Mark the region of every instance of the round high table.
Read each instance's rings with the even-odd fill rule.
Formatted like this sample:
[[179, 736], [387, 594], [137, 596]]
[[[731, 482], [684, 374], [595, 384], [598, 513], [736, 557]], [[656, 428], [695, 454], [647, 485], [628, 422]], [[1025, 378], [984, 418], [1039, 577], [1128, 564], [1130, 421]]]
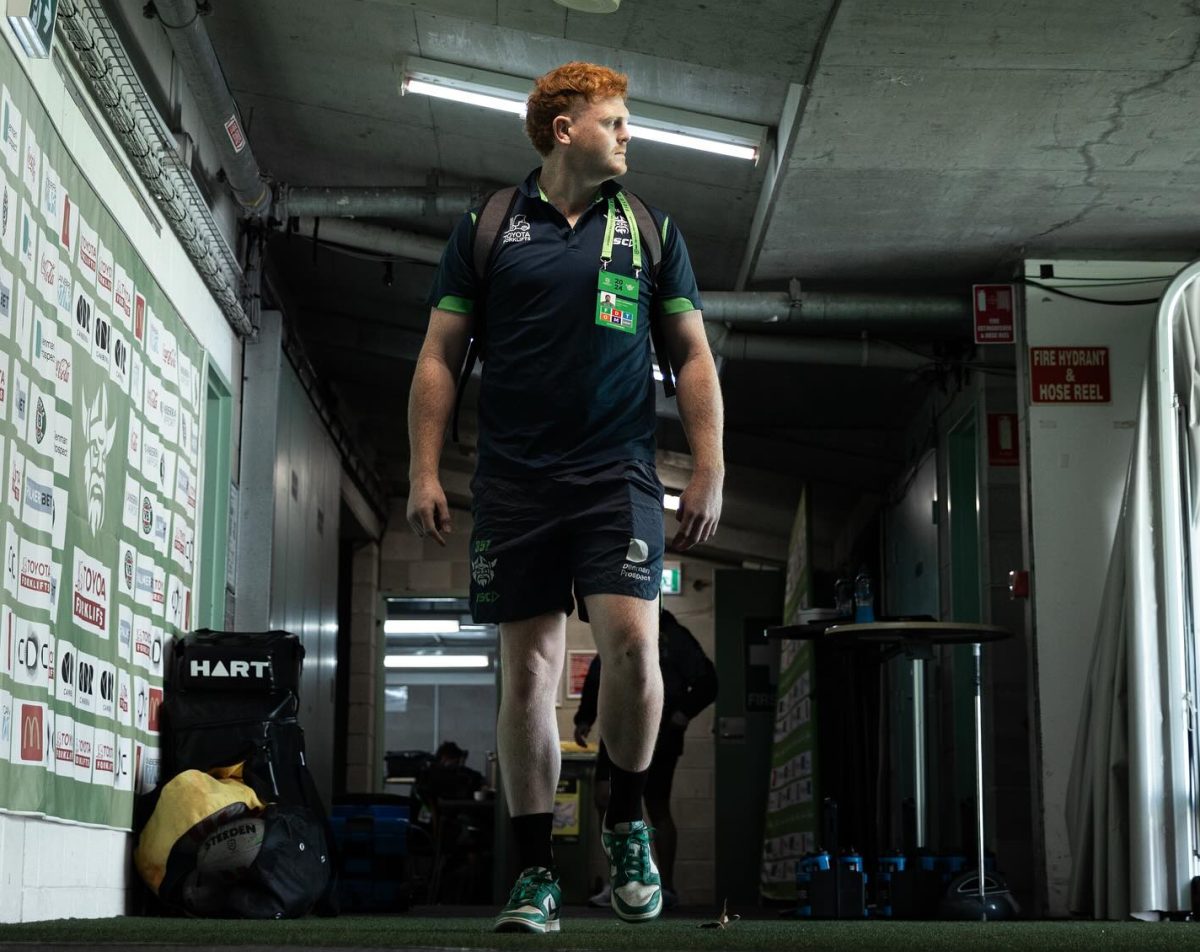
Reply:
[[[971, 644], [973, 648], [974, 725], [977, 841], [978, 855], [977, 877], [981, 919], [986, 919], [984, 809], [982, 737], [982, 702], [981, 647], [983, 643], [1011, 638], [1011, 631], [999, 626], [967, 623], [928, 621], [879, 621], [867, 623], [832, 624], [824, 629], [821, 638], [827, 645], [879, 645], [888, 657], [902, 653], [916, 661], [922, 661], [932, 657], [932, 647], [943, 645]], [[915, 776], [923, 786], [925, 763], [923, 739], [914, 745]], [[914, 720], [919, 731], [923, 729], [924, 696], [922, 691], [914, 691]]]

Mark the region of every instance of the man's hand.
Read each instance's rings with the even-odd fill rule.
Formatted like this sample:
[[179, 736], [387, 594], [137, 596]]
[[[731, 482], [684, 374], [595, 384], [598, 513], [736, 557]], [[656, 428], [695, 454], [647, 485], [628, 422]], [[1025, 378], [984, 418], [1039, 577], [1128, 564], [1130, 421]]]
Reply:
[[681, 524], [670, 545], [671, 549], [687, 549], [709, 540], [715, 533], [721, 515], [724, 471], [695, 470], [688, 484], [681, 494], [679, 507], [676, 513], [676, 520]]
[[436, 476], [416, 480], [411, 483], [407, 509], [407, 521], [418, 537], [430, 536], [442, 546], [447, 545], [443, 536], [452, 532], [452, 523], [448, 506], [444, 492], [438, 478]]
[[575, 743], [580, 747], [585, 749], [588, 745], [588, 736], [592, 728], [591, 724], [582, 725], [576, 724], [574, 731], [574, 737]]

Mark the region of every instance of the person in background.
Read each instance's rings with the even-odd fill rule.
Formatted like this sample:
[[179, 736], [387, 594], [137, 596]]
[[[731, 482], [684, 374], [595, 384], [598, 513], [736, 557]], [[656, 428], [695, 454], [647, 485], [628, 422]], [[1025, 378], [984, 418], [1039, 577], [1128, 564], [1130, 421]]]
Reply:
[[[717, 698], [718, 682], [715, 667], [689, 630], [680, 623], [669, 610], [660, 609], [659, 660], [664, 686], [662, 715], [643, 796], [646, 812], [654, 831], [653, 842], [663, 886], [663, 905], [668, 908], [678, 902], [673, 877], [677, 843], [677, 831], [670, 810], [670, 797], [675, 769], [683, 748], [687, 724]], [[576, 743], [582, 747], [587, 745], [588, 736], [596, 721], [600, 679], [600, 659], [598, 655], [592, 661], [586, 676], [579, 708], [574, 717]], [[595, 804], [602, 821], [609, 802], [610, 759], [601, 737], [594, 778]], [[607, 906], [611, 901], [611, 886], [606, 886], [588, 901], [590, 905]]]

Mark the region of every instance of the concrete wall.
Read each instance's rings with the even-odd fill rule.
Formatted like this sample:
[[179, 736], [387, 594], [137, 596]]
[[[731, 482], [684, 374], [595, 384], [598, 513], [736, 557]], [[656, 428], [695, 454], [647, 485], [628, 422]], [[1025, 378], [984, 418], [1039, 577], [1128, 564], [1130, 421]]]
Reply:
[[[1032, 681], [1037, 706], [1035, 775], [1041, 787], [1034, 828], [1044, 851], [1044, 896], [1048, 915], [1065, 915], [1070, 859], [1064, 809], [1087, 669], [1091, 658], [1099, 610], [1132, 443], [1141, 384], [1147, 366], [1156, 305], [1117, 307], [1085, 303], [1030, 287], [1026, 289], [1018, 355], [1020, 368], [1019, 413], [1029, 456], [1021, 471], [1026, 512], [1026, 564], [1032, 571]], [[1109, 347], [1112, 402], [1104, 404], [1033, 405], [1030, 400], [1028, 346], [1074, 346]], [[1062, 277], [1091, 278], [1091, 285], [1078, 294], [1111, 300], [1156, 298], [1180, 265], [1161, 262], [1058, 261], [1025, 261], [1025, 273], [1034, 280], [1061, 287], [1076, 284]], [[1150, 278], [1167, 275], [1164, 281], [1114, 287], [1103, 283], [1118, 278]], [[1057, 278], [1042, 277], [1042, 266], [1052, 267]]]
[[[123, 155], [118, 144], [106, 151], [96, 131], [106, 129], [101, 113], [91, 107], [92, 122], [88, 121], [68, 89], [75, 86], [82, 101], [91, 103], [85, 88], [61, 56], [39, 61], [26, 60], [6, 20], [0, 24], [0, 35], [13, 51], [75, 162], [84, 169], [95, 192], [101, 195], [134, 246], [225, 379], [233, 382], [235, 407], [240, 400], [240, 345], [171, 231], [156, 211], [152, 220], [142, 208], [155, 207], [128, 164], [115, 165], [108, 154]], [[81, 827], [25, 817], [0, 815], [0, 921], [22, 921], [73, 916], [111, 916], [125, 913], [131, 867], [128, 860], [129, 836], [125, 832]]]

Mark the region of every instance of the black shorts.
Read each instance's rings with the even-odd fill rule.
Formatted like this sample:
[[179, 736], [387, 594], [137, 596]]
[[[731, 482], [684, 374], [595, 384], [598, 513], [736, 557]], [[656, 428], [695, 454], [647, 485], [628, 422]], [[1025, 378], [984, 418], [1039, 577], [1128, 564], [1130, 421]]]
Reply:
[[[669, 745], [665, 745], [661, 748], [656, 746], [647, 773], [646, 786], [643, 795], [643, 799], [655, 801], [669, 801], [676, 767], [679, 754], [668, 749]], [[605, 782], [610, 780], [612, 763], [603, 740], [600, 740], [594, 776], [595, 782]]]
[[494, 623], [523, 620], [556, 611], [571, 613], [578, 597], [583, 618], [582, 598], [594, 594], [621, 594], [649, 600], [659, 597], [664, 546], [663, 487], [651, 463], [622, 461], [559, 476], [528, 479], [476, 475], [472, 482], [471, 611], [477, 623]]

